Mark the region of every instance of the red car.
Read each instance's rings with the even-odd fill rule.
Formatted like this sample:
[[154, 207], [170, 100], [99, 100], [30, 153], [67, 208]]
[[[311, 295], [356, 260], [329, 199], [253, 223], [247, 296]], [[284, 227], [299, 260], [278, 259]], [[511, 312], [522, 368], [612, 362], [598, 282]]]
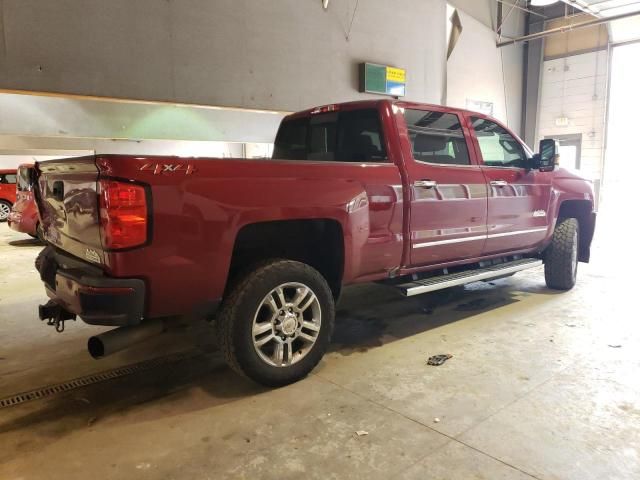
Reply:
[[212, 334], [232, 369], [268, 386], [284, 385], [304, 377], [315, 367], [328, 347], [334, 323], [335, 304], [344, 285], [372, 281], [382, 282], [408, 296], [477, 281], [508, 276], [521, 270], [544, 265], [544, 278], [549, 289], [570, 290], [576, 283], [578, 262], [588, 262], [595, 225], [594, 192], [590, 182], [557, 166], [558, 143], [551, 139], [542, 140], [536, 155], [502, 123], [483, 114], [453, 108], [399, 101], [381, 100], [329, 105], [289, 115], [281, 123], [271, 160], [191, 158], [127, 155], [101, 155], [37, 163], [35, 194], [48, 245], [35, 262], [51, 301], [40, 307], [39, 317], [62, 330], [65, 320], [79, 316], [89, 324], [120, 327], [91, 338], [87, 347], [94, 358], [107, 355], [166, 329], [168, 316], [213, 320]]
[[16, 200], [8, 217], [8, 223], [9, 227], [16, 231], [28, 234], [35, 238], [39, 236], [39, 216], [32, 189], [33, 185], [32, 183], [34, 168], [34, 164], [24, 164], [19, 166], [17, 176], [17, 189]]
[[16, 183], [17, 175], [15, 169], [0, 169], [0, 222], [6, 221], [13, 205], [16, 201]]

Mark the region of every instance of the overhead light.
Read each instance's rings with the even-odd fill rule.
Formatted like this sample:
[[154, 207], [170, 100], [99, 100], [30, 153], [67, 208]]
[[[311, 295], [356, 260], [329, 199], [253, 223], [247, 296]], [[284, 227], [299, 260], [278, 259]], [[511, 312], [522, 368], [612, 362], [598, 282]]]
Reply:
[[558, 0], [531, 0], [530, 6], [534, 6], [539, 7], [548, 6], [552, 4], [557, 3]]

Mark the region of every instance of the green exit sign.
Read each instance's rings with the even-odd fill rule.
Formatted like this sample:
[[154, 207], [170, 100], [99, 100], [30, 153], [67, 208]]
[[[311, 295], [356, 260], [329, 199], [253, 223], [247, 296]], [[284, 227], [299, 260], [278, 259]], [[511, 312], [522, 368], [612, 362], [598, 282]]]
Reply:
[[388, 66], [369, 63], [363, 63], [359, 65], [360, 72], [359, 91], [362, 92], [380, 94], [400, 97], [405, 96], [406, 90], [406, 70]]

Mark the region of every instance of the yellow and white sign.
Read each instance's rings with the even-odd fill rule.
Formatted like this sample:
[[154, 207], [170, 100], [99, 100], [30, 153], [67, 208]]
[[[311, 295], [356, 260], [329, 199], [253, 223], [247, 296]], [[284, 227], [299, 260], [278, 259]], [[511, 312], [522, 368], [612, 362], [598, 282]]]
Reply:
[[391, 67], [386, 66], [386, 80], [390, 82], [399, 83], [406, 83], [406, 71], [403, 69]]

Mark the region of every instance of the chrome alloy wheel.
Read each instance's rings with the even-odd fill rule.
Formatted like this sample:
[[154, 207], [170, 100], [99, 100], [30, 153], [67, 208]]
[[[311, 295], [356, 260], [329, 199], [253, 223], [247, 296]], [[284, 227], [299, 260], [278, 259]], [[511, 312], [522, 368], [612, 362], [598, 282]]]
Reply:
[[8, 204], [4, 203], [0, 203], [0, 220], [4, 221], [8, 218], [10, 211], [11, 213], [11, 208]]
[[295, 364], [307, 355], [315, 344], [319, 334], [321, 325], [321, 308], [318, 299], [313, 291], [304, 284], [291, 282], [279, 285], [266, 295], [258, 307], [253, 319], [252, 334], [254, 347], [260, 358], [269, 365], [279, 367], [285, 367]]

